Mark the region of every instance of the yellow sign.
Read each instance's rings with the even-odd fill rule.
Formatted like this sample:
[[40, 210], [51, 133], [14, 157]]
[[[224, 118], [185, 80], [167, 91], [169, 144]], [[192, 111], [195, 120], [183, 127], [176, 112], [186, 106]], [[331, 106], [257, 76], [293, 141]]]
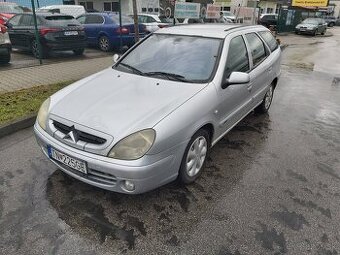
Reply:
[[328, 5], [328, 0], [292, 0], [292, 6], [301, 7], [327, 7]]

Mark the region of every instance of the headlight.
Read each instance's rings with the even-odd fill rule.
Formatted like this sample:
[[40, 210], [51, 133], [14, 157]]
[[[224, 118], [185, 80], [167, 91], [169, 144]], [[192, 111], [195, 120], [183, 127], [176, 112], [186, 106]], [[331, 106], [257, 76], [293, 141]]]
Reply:
[[46, 130], [47, 120], [48, 112], [50, 104], [50, 98], [48, 98], [48, 99], [44, 101], [40, 108], [37, 116], [37, 120], [39, 124], [42, 129]]
[[154, 129], [147, 129], [132, 134], [123, 139], [116, 144], [111, 150], [108, 155], [108, 157], [123, 160], [134, 160], [140, 158], [146, 154], [149, 150], [153, 144], [156, 136]]

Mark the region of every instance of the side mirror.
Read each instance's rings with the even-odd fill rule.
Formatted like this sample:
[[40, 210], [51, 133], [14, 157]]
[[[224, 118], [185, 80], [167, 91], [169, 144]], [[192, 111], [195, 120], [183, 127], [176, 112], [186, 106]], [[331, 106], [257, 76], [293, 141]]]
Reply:
[[113, 62], [114, 64], [117, 63], [120, 57], [120, 55], [118, 54], [114, 54], [113, 57]]
[[249, 83], [250, 81], [250, 77], [248, 73], [238, 72], [232, 72], [229, 77], [222, 85], [222, 89], [224, 89], [228, 87], [229, 85], [244, 84]]

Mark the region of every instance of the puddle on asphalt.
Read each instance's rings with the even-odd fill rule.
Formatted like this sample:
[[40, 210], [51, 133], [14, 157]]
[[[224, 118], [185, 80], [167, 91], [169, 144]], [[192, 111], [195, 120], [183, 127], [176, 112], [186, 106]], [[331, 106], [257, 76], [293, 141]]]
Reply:
[[[110, 192], [93, 187], [76, 180], [59, 171], [55, 171], [48, 180], [47, 193], [48, 199], [57, 212], [60, 218], [77, 233], [84, 238], [99, 245], [110, 247], [110, 252], [125, 252], [132, 249], [141, 248], [146, 244], [150, 249], [150, 242], [164, 246], [178, 247], [188, 239], [188, 234], [200, 221], [201, 217], [207, 217], [217, 200], [240, 182], [249, 162], [254, 163], [253, 159], [264, 144], [270, 131], [270, 119], [268, 115], [258, 115], [250, 114], [212, 149], [205, 169], [200, 178], [195, 184], [187, 186], [181, 186], [175, 182], [145, 194], [132, 196]], [[227, 221], [229, 217], [223, 217], [219, 215], [218, 219]]]

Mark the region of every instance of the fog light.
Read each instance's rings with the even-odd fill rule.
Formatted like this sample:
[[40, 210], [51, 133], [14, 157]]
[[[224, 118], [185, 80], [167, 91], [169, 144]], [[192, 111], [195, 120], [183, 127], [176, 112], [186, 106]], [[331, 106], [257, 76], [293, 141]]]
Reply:
[[123, 182], [123, 188], [127, 190], [128, 191], [134, 191], [135, 189], [135, 184], [131, 181], [126, 180], [126, 181]]

